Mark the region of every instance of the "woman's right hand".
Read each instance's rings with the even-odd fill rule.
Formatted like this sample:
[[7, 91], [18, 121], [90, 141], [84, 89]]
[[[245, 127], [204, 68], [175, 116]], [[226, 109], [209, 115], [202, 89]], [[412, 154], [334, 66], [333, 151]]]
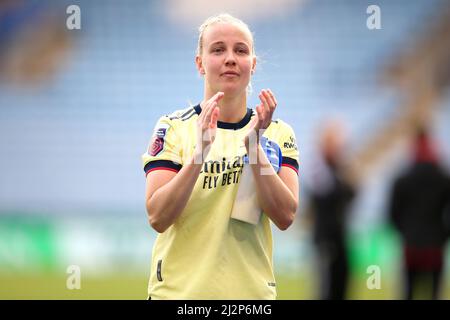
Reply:
[[[217, 92], [215, 95], [205, 102], [204, 102], [202, 106], [202, 110], [197, 120], [197, 137], [196, 152], [197, 156], [196, 158], [199, 162], [199, 164], [204, 163], [203, 162], [208, 154], [214, 140], [216, 132], [218, 119], [220, 110], [218, 106], [218, 103], [222, 97], [223, 99], [224, 93], [222, 92]], [[197, 149], [197, 146], [201, 146], [201, 150]]]

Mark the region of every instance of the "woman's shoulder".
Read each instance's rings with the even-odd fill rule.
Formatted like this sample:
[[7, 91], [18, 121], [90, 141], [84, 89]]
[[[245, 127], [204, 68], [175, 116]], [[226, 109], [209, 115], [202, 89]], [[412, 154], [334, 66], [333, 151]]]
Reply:
[[160, 118], [164, 118], [165, 120], [174, 121], [181, 120], [179, 121], [184, 121], [189, 119], [196, 114], [197, 114], [196, 111], [195, 106], [191, 106], [184, 108], [175, 110], [170, 113], [164, 115]]
[[273, 130], [278, 131], [282, 130], [283, 131], [294, 131], [292, 126], [285, 121], [279, 118], [275, 118], [277, 119], [272, 119], [272, 123], [270, 125], [268, 129], [269, 129], [272, 127]]

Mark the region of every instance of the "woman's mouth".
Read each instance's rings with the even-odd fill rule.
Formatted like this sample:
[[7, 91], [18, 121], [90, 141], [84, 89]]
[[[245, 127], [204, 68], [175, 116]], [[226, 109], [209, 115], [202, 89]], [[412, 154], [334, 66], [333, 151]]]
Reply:
[[232, 71], [229, 71], [222, 73], [222, 76], [229, 77], [235, 77], [239, 76], [239, 73]]

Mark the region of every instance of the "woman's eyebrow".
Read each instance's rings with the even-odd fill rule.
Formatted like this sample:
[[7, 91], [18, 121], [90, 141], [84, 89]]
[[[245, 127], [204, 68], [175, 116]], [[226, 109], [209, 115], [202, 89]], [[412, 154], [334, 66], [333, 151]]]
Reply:
[[[222, 45], [226, 43], [222, 41], [217, 41], [212, 43], [211, 42], [210, 46], [217, 45]], [[243, 45], [248, 47], [249, 45], [247, 43], [243, 42], [238, 42], [233, 45]]]
[[210, 46], [217, 45], [219, 45], [226, 44], [222, 41], [217, 41], [212, 43], [211, 42]]

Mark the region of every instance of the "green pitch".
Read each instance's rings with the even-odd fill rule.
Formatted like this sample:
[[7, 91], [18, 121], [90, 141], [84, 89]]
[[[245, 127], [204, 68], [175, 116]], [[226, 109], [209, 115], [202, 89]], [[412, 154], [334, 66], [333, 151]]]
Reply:
[[[141, 299], [146, 299], [147, 276], [143, 275], [130, 276], [132, 275], [115, 274], [103, 277], [83, 277], [81, 281], [81, 289], [70, 290], [66, 288], [66, 275], [21, 275], [17, 274], [11, 275], [1, 274], [0, 279], [0, 299]], [[278, 299], [315, 299], [317, 295], [314, 277], [306, 275], [291, 276], [283, 274], [277, 276]], [[386, 281], [382, 283], [381, 289], [375, 290], [366, 289], [365, 279], [353, 278], [350, 283], [349, 292], [349, 299], [399, 299], [399, 286], [393, 282]], [[450, 292], [447, 288], [444, 298], [450, 297]]]

